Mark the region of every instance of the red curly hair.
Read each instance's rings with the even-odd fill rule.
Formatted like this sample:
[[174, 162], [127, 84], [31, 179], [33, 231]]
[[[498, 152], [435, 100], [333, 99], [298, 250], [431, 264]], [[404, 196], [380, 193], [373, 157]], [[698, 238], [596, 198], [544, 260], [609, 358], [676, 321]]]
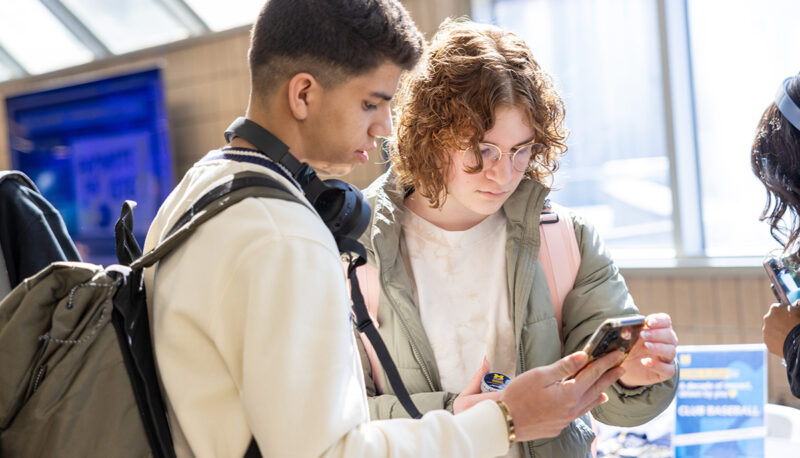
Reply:
[[396, 129], [390, 159], [402, 189], [413, 189], [428, 200], [434, 209], [442, 206], [447, 195], [446, 176], [452, 164], [451, 153], [471, 148], [476, 156], [478, 165], [466, 172], [479, 173], [483, 166], [478, 144], [495, 123], [495, 110], [502, 105], [521, 108], [535, 132], [535, 140], [544, 146], [531, 159], [526, 176], [546, 186], [558, 166], [558, 159], [566, 150], [567, 131], [563, 124], [565, 112], [563, 103], [549, 75], [540, 68], [524, 41], [516, 35], [498, 28], [465, 20], [446, 20], [440, 27], [424, 57], [424, 63], [403, 78], [396, 100]]

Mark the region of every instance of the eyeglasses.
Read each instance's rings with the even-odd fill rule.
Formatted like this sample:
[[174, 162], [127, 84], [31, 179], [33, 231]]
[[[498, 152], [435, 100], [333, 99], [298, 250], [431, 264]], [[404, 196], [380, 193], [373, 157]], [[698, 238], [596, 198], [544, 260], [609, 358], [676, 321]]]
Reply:
[[[546, 148], [544, 144], [538, 143], [532, 141], [530, 142], [516, 146], [508, 152], [503, 152], [497, 145], [490, 143], [478, 143], [478, 149], [485, 167], [487, 161], [492, 162], [499, 162], [503, 155], [510, 155], [513, 168], [519, 172], [524, 172], [528, 170], [530, 161], [533, 156], [542, 153]], [[473, 149], [468, 149], [463, 151], [463, 161], [466, 166], [470, 168], [477, 168], [479, 164], [478, 158]]]

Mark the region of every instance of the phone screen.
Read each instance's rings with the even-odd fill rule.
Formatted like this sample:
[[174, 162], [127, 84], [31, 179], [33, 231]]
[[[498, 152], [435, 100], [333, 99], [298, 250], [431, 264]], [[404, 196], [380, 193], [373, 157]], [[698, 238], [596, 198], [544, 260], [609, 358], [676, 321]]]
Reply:
[[784, 305], [792, 305], [800, 296], [800, 287], [798, 284], [797, 272], [793, 269], [789, 269], [783, 259], [772, 257], [764, 260], [763, 265], [771, 283], [771, 288], [777, 300]]
[[619, 350], [626, 354], [631, 350], [638, 340], [641, 329], [644, 325], [645, 317], [640, 315], [616, 318], [609, 319], [602, 323], [591, 337], [584, 350], [589, 356], [590, 361], [599, 358], [608, 353]]

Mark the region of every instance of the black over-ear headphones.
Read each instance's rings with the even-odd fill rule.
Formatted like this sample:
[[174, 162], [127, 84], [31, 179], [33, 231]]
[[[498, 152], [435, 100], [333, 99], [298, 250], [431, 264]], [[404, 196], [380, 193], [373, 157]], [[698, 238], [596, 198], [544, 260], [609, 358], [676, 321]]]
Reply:
[[301, 187], [307, 198], [319, 214], [333, 235], [341, 251], [350, 244], [345, 239], [356, 241], [366, 229], [370, 219], [371, 209], [361, 192], [351, 184], [336, 179], [321, 180], [309, 165], [301, 162], [290, 153], [288, 146], [268, 131], [256, 123], [243, 117], [239, 117], [225, 130], [225, 138], [229, 143], [235, 136], [246, 140], [271, 159], [288, 170]]

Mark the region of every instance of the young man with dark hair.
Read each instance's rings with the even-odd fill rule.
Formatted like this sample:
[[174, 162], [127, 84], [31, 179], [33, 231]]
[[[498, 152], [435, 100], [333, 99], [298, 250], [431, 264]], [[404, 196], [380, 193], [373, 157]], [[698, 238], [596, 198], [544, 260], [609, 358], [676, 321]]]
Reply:
[[[609, 355], [581, 371], [587, 356], [579, 352], [553, 364], [521, 374], [505, 391], [502, 402], [485, 401], [456, 416], [444, 411], [429, 412], [419, 421], [393, 420], [370, 422], [360, 360], [350, 317], [349, 301], [336, 242], [319, 215], [300, 203], [278, 199], [247, 198], [207, 222], [167, 258], [145, 273], [156, 361], [168, 405], [169, 418], [179, 456], [243, 456], [254, 438], [263, 456], [495, 456], [505, 454], [512, 439], [525, 440], [553, 436], [574, 419], [608, 398], [602, 391], [621, 376], [620, 354]], [[274, 135], [299, 160], [326, 174], [340, 174], [365, 161], [378, 136], [391, 135], [390, 103], [403, 70], [411, 68], [422, 54], [423, 40], [404, 8], [394, 0], [271, 0], [266, 4], [253, 28], [250, 53], [252, 86], [246, 118]], [[240, 172], [257, 172], [274, 178], [303, 202], [305, 197], [295, 177], [248, 141], [237, 136], [222, 149], [212, 151], [192, 167], [163, 204], [148, 233], [146, 251], [160, 242], [178, 219], [201, 195]]]

